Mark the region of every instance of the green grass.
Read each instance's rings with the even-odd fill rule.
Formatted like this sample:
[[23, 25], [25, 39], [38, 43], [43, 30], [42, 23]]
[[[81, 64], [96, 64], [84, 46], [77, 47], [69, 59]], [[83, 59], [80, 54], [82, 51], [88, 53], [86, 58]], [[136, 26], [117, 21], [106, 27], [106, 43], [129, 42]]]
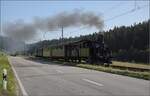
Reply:
[[[16, 96], [16, 85], [15, 78], [13, 72], [9, 63], [6, 55], [1, 52], [0, 53], [0, 96]], [[4, 68], [7, 69], [7, 75], [8, 73], [7, 81], [8, 79], [7, 85], [8, 83], [7, 87], [7, 91], [3, 90], [2, 81], [2, 72]]]
[[[89, 69], [100, 71], [110, 73], [122, 75], [132, 77], [141, 79], [150, 80], [150, 71], [146, 72], [148, 71], [145, 72], [133, 71], [128, 70], [124, 70], [117, 68], [110, 67], [106, 67], [98, 65], [86, 64], [82, 64], [68, 63], [67, 61], [67, 63], [60, 61], [52, 61], [59, 64], [71, 65], [72, 66], [84, 68]], [[135, 64], [131, 65], [130, 63], [119, 62], [115, 61], [114, 63], [113, 61], [113, 65], [123, 66], [134, 67], [144, 68], [148, 68], [149, 66], [150, 65], [145, 65], [139, 64], [141, 65]]]
[[144, 64], [140, 63], [142, 64], [138, 63], [139, 64], [126, 62], [113, 61], [112, 67], [113, 66], [118, 66], [125, 67], [138, 68], [146, 69], [150, 69], [150, 65], [149, 64], [145, 65], [147, 64]]
[[149, 80], [150, 80], [150, 73], [148, 72], [138, 72], [126, 70], [115, 69], [111, 67], [105, 67], [96, 65], [86, 64], [77, 64], [76, 66], [78, 67], [90, 69], [100, 71], [111, 73], [116, 74], [128, 76], [142, 79]]
[[[137, 71], [137, 70], [135, 71], [127, 70], [116, 68], [110, 67], [106, 67], [98, 65], [94, 64], [96, 65], [90, 64], [80, 64], [68, 62], [65, 62], [58, 60], [53, 61], [55, 60], [49, 62], [52, 62], [58, 64], [69, 65], [73, 66], [78, 67], [89, 69], [100, 71], [110, 73], [122, 75], [131, 77], [143, 79], [148, 80], [150, 80], [150, 71], [140, 72], [142, 71]], [[134, 67], [145, 68], [149, 68], [149, 65], [139, 64], [131, 63], [134, 65], [132, 65], [129, 63], [125, 62], [121, 62], [113, 61], [113, 65], [120, 66]], [[30, 58], [33, 59], [40, 59], [42, 58], [37, 58], [33, 57], [35, 58]], [[47, 60], [50, 61], [47, 59], [42, 59], [45, 60]]]

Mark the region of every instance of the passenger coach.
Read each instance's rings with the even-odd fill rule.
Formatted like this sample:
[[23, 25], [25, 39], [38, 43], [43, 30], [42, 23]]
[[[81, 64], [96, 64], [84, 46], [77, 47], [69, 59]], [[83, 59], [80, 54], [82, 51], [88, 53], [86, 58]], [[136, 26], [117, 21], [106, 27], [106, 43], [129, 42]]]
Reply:
[[97, 39], [99, 40], [82, 40], [70, 43], [62, 44], [53, 46], [49, 46], [37, 49], [36, 54], [36, 56], [44, 57], [54, 59], [64, 59], [66, 61], [79, 62], [84, 61], [89, 63], [100, 64], [107, 64], [107, 65], [111, 64], [111, 52], [108, 47], [104, 46], [106, 45], [104, 44], [102, 39]]

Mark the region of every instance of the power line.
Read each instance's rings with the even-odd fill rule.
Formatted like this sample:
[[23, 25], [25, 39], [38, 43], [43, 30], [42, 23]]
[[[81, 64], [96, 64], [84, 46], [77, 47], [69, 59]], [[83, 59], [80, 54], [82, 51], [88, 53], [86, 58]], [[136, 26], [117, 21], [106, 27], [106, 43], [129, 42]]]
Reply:
[[[109, 12], [115, 9], [117, 9], [115, 8], [122, 6], [120, 5], [124, 3], [120, 2], [119, 3], [107, 9], [103, 12], [101, 12], [103, 13], [109, 10]], [[81, 27], [78, 29], [70, 32], [70, 35], [73, 31], [74, 32], [81, 30], [82, 30], [89, 27], [90, 26], [83, 26], [85, 27]], [[100, 13], [100, 14], [101, 14], [101, 13]]]
[[[134, 8], [128, 11], [126, 11], [127, 12], [121, 13], [122, 14], [117, 15], [107, 19], [106, 20], [104, 20], [106, 22], [113, 20], [119, 17], [132, 13], [138, 10], [143, 9], [143, 8], [147, 7], [145, 4], [144, 6], [137, 6], [137, 3], [136, 0], [135, 0], [135, 2], [134, 2]], [[89, 26], [84, 26], [79, 28], [79, 29], [70, 32], [70, 35], [71, 33], [79, 31], [79, 30], [83, 30], [89, 27]], [[120, 3], [114, 6], [111, 7], [112, 8], [112, 10], [115, 10], [113, 8], [116, 8], [121, 5], [122, 2], [119, 3]], [[47, 34], [45, 33], [45, 34]], [[62, 35], [63, 36], [63, 34]], [[117, 6], [117, 7], [116, 6]]]
[[[139, 6], [135, 5], [137, 6], [135, 7], [134, 8], [130, 10], [120, 14], [112, 17], [108, 19], [104, 20], [104, 21], [108, 22], [106, 21], [110, 21], [119, 17], [132, 13], [136, 11], [144, 8], [148, 6], [149, 5]], [[77, 30], [71, 32], [73, 32], [85, 29], [86, 28], [90, 26], [85, 26], [80, 28]]]
[[136, 11], [144, 8], [148, 6], [145, 5], [144, 6], [140, 6], [142, 7], [138, 6], [137, 5], [136, 10], [135, 8], [125, 12], [115, 16], [105, 20], [103, 21], [109, 21], [117, 18], [128, 14], [131, 13], [135, 12]]
[[119, 7], [125, 3], [119, 2], [120, 3], [116, 4], [113, 6], [107, 9], [102, 12], [104, 15], [104, 12], [108, 12], [106, 13], [110, 12], [109, 13], [113, 11], [115, 9]]
[[[125, 3], [119, 2], [119, 3], [105, 10], [104, 11], [104, 12], [101, 12], [103, 13], [107, 11], [109, 10], [109, 12], [115, 9], [117, 9], [115, 8], [122, 6], [120, 5]], [[90, 26], [83, 26], [85, 27], [81, 27], [78, 29], [70, 32], [70, 34], [73, 32], [75, 32], [79, 30], [82, 30], [89, 27]], [[102, 13], [100, 13], [100, 14], [101, 14]]]
[[90, 26], [82, 26], [84, 27], [80, 27], [79, 29], [69, 32], [71, 33], [81, 30], [82, 30], [89, 27]]
[[[63, 25], [60, 30], [51, 30], [47, 31], [50, 32], [50, 31], [53, 32], [57, 31], [55, 32], [60, 31], [61, 31], [61, 36], [63, 40], [63, 34], [64, 36], [63, 32], [64, 34], [63, 29]], [[42, 32], [43, 37], [42, 35], [43, 40], [46, 40], [46, 34], [47, 32], [46, 31]], [[54, 24], [53, 26], [55, 26]]]

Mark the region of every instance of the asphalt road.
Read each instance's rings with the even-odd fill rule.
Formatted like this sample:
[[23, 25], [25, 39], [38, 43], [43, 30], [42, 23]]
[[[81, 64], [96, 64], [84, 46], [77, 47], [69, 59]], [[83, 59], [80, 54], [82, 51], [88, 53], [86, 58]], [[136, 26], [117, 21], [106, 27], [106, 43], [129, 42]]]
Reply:
[[27, 60], [20, 57], [9, 57], [10, 62], [13, 66], [23, 86], [22, 87], [26, 90], [24, 90], [27, 94], [29, 96], [150, 96], [150, 82], [145, 80], [138, 79], [125, 76], [118, 75], [102, 72], [80, 68], [70, 66], [66, 66], [52, 63], [51, 62], [41, 61], [40, 60], [36, 61]]

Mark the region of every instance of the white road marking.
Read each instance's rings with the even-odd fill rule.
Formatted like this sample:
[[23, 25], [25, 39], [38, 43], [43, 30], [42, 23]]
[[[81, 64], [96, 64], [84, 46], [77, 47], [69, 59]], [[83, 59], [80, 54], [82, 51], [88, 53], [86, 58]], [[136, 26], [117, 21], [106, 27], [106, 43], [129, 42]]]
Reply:
[[16, 71], [10, 61], [9, 59], [9, 62], [11, 66], [15, 76], [18, 82], [21, 89], [22, 93], [23, 96], [29, 96], [25, 90], [24, 86], [22, 84], [20, 78], [19, 80], [19, 76], [18, 76]]
[[60, 70], [55, 70], [59, 73], [64, 73]]
[[91, 80], [87, 79], [81, 79], [87, 82], [91, 83], [98, 86], [104, 86], [104, 85]]

